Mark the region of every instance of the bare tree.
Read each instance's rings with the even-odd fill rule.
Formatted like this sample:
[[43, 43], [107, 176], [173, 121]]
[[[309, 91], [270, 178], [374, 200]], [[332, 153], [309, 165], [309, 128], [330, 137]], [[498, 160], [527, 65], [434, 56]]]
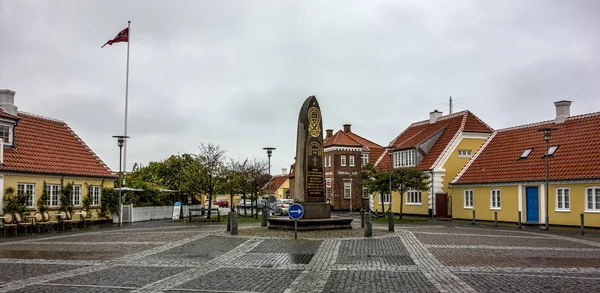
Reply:
[[213, 195], [218, 191], [221, 186], [219, 186], [220, 181], [218, 177], [223, 175], [223, 171], [226, 151], [221, 149], [219, 146], [212, 143], [202, 143], [199, 147], [200, 152], [197, 156], [198, 163], [201, 165], [204, 171], [201, 181], [201, 189], [208, 197], [209, 202], [208, 207], [207, 219], [211, 219], [211, 212]]

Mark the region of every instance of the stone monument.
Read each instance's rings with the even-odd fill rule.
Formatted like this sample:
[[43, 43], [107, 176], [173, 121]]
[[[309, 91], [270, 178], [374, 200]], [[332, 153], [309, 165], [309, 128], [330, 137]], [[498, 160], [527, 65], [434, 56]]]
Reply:
[[[305, 101], [300, 110], [298, 119], [294, 189], [294, 202], [304, 206], [304, 215], [298, 222], [298, 230], [334, 229], [351, 228], [352, 218], [331, 216], [331, 209], [330, 204], [326, 202], [324, 173], [323, 138], [322, 116], [318, 101], [315, 96], [310, 96]], [[270, 229], [293, 229], [294, 222], [287, 217], [277, 217], [268, 219]]]

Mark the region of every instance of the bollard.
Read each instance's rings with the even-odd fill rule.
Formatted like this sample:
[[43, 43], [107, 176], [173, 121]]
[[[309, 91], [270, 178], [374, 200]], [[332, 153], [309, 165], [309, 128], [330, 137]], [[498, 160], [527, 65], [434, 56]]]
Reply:
[[364, 237], [372, 237], [372, 217], [370, 212], [366, 212], [364, 216], [365, 227], [364, 232]]
[[388, 230], [392, 232], [394, 231], [394, 221], [393, 212], [390, 210], [388, 213]]
[[518, 213], [518, 227], [516, 228], [521, 229], [522, 229], [522, 213], [520, 210]]
[[498, 224], [497, 215], [497, 211], [494, 211], [494, 224], [496, 228]]
[[581, 228], [579, 229], [581, 229], [580, 233], [582, 234], [580, 235], [584, 235], [584, 213], [581, 213], [580, 216]]
[[268, 216], [266, 207], [263, 207], [262, 212], [261, 227], [267, 227], [267, 222]]
[[231, 235], [238, 235], [238, 215], [236, 212], [232, 212], [234, 213], [231, 213]]
[[227, 226], [226, 231], [231, 231], [231, 212], [228, 213], [227, 222]]
[[474, 225], [475, 223], [476, 213], [474, 209], [472, 212], [472, 223], [470, 224]]
[[364, 228], [365, 226], [365, 214], [364, 209], [361, 208], [360, 214], [361, 216], [361, 228]]

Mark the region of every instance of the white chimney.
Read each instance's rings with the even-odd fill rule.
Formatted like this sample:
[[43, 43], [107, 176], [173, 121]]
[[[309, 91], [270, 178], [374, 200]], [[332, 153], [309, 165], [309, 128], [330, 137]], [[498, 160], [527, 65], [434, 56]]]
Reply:
[[438, 119], [442, 116], [442, 112], [436, 110], [432, 112], [430, 112], [430, 124], [432, 124], [436, 123]]
[[282, 175], [287, 175], [288, 174], [287, 169], [288, 168], [282, 168]]
[[14, 104], [14, 99], [15, 91], [13, 91], [6, 89], [0, 89], [0, 108], [6, 112], [12, 115], [17, 116], [17, 112], [18, 110], [16, 106]]
[[554, 102], [556, 109], [556, 114], [555, 123], [563, 123], [570, 115], [570, 106], [572, 102], [567, 100], [564, 100], [560, 101]]

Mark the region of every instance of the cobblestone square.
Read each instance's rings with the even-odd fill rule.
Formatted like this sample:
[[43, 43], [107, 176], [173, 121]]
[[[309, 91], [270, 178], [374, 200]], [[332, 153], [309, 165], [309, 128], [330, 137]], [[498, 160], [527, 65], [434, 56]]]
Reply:
[[[41, 234], [3, 238], [0, 242], [0, 292], [229, 292], [301, 292], [576, 292], [600, 292], [600, 240], [597, 236], [573, 237], [557, 234], [475, 226], [405, 225], [396, 228], [396, 232], [371, 238], [340, 238], [305, 240], [293, 240], [251, 236], [232, 236], [226, 233], [224, 224], [217, 225], [191, 224], [186, 226], [166, 221], [119, 229], [115, 227], [104, 230]], [[256, 225], [242, 225], [240, 229], [256, 229]]]

